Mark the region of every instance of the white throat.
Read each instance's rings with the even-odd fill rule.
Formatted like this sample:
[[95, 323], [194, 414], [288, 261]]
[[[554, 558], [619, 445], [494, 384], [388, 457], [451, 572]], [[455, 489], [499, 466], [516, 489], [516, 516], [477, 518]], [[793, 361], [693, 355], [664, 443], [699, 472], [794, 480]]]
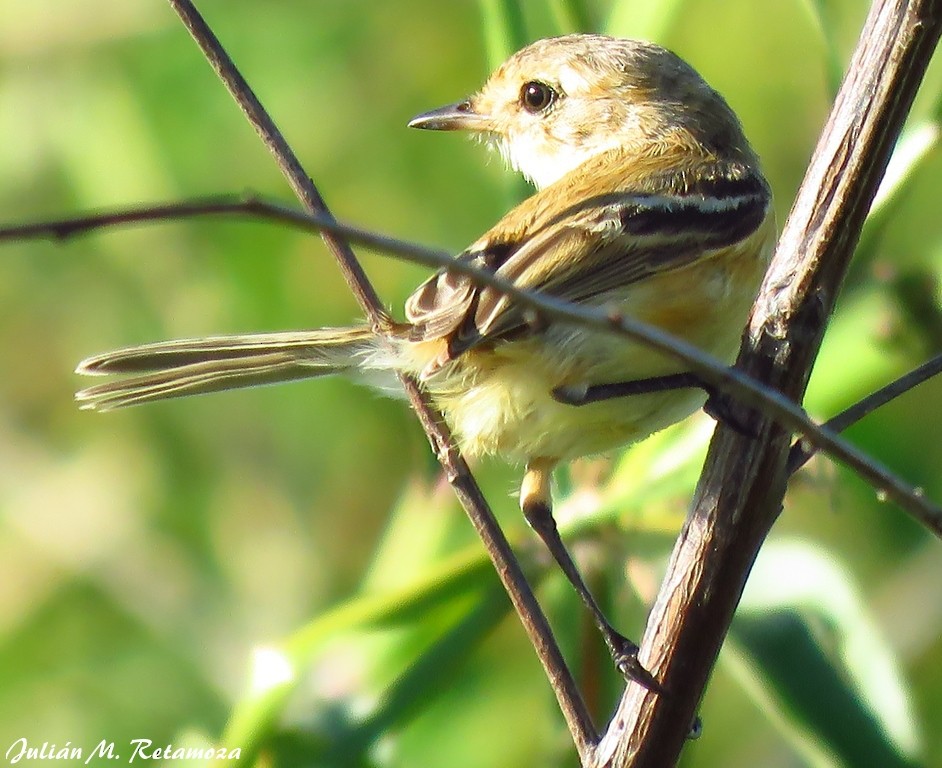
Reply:
[[547, 187], [578, 167], [597, 154], [615, 148], [619, 143], [614, 136], [611, 142], [595, 143], [588, 145], [568, 145], [562, 142], [535, 141], [526, 137], [517, 137], [513, 141], [499, 136], [496, 143], [504, 160], [515, 170], [520, 172], [539, 189]]

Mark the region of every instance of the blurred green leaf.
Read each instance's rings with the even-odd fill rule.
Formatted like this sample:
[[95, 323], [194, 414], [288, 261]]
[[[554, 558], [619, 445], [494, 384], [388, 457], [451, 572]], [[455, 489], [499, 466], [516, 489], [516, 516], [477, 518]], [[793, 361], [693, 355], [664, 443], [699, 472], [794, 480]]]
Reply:
[[484, 35], [485, 60], [489, 71], [493, 71], [511, 55], [528, 43], [521, 0], [478, 0], [482, 16], [482, 27]]
[[593, 15], [593, 10], [587, 0], [547, 0], [553, 17], [560, 34], [568, 34], [574, 32], [590, 33], [598, 31], [597, 23]]
[[735, 652], [737, 677], [805, 758], [814, 766], [869, 766], [912, 768], [920, 747], [911, 700], [894, 653], [874, 625], [846, 569], [819, 548], [802, 542], [778, 542], [765, 546], [753, 570], [730, 635]]
[[803, 0], [802, 4], [805, 8], [819, 36], [820, 42], [824, 49], [824, 63], [827, 79], [829, 94], [832, 99], [837, 93], [843, 78], [844, 70], [844, 64], [842, 56], [837, 44], [838, 38], [836, 27], [837, 21], [832, 17], [830, 0]]
[[374, 748], [379, 739], [394, 734], [429, 703], [433, 698], [455, 682], [455, 673], [461, 669], [461, 663], [510, 611], [510, 603], [501, 588], [494, 588], [483, 594], [470, 611], [458, 623], [418, 657], [396, 681], [384, 691], [381, 701], [349, 734], [343, 736], [337, 744], [344, 754], [360, 752], [365, 754]]
[[[451, 611], [456, 601], [480, 590], [483, 584], [494, 579], [481, 553], [476, 550], [455, 558], [426, 574], [423, 580], [393, 592], [353, 599], [320, 616], [278, 646], [256, 649], [248, 689], [236, 703], [223, 737], [223, 743], [241, 747], [244, 751], [242, 765], [250, 764], [261, 745], [272, 733], [292, 691], [330, 642], [353, 633], [366, 633], [387, 627], [406, 627], [429, 621], [443, 608]], [[461, 611], [473, 611], [475, 602], [462, 599]]]
[[[877, 253], [880, 236], [902, 203], [915, 175], [938, 151], [941, 128], [938, 119], [933, 121], [923, 121], [906, 126], [898, 142], [867, 217], [855, 255], [853, 276], [859, 277], [862, 271], [871, 264]], [[942, 98], [938, 103], [942, 107]]]
[[624, 0], [614, 4], [604, 28], [607, 33], [612, 35], [636, 38], [662, 43], [667, 39], [671, 29], [679, 20], [689, 2], [684, 0]]

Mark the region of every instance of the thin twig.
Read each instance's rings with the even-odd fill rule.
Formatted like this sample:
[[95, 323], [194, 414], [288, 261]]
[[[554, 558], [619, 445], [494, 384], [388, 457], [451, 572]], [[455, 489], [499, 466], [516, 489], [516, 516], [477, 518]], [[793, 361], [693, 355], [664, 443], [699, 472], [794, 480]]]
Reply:
[[889, 500], [893, 501], [936, 535], [942, 537], [942, 510], [923, 495], [840, 437], [830, 424], [819, 425], [807, 416], [806, 412], [780, 393], [657, 327], [601, 309], [578, 305], [543, 294], [520, 290], [509, 281], [464, 261], [457, 261], [448, 253], [350, 226], [316, 214], [308, 214], [279, 204], [257, 199], [218, 198], [113, 211], [95, 215], [0, 228], [0, 240], [27, 237], [50, 237], [59, 239], [80, 234], [96, 227], [206, 215], [238, 214], [262, 217], [312, 231], [326, 231], [341, 235], [350, 242], [433, 268], [442, 268], [471, 277], [476, 283], [494, 288], [542, 315], [544, 319], [572, 323], [642, 342], [678, 360], [709, 383], [736, 397], [739, 403], [753, 407], [803, 438], [808, 444], [850, 467]]
[[[835, 432], [842, 432], [871, 413], [931, 378], [942, 373], [942, 353], [857, 402], [824, 423], [824, 425]], [[798, 471], [818, 451], [815, 447], [807, 444], [803, 438], [793, 444], [789, 453], [787, 470], [790, 475]]]
[[[505, 537], [444, 422], [415, 382], [406, 376], [400, 376], [403, 388], [451, 484], [483, 543], [533, 645], [553, 688], [581, 759], [587, 755], [598, 737], [589, 713], [552, 633], [550, 626]], [[228, 90], [272, 153], [296, 194], [308, 210], [333, 220], [315, 185], [216, 37], [189, 0], [168, 0], [179, 16]], [[335, 232], [323, 236], [337, 260], [347, 282], [375, 330], [380, 333], [387, 327], [380, 300], [341, 233]]]
[[[895, 142], [942, 31], [942, 2], [935, 0], [874, 0], [836, 101], [788, 219], [754, 309], [737, 366], [791, 398], [800, 401], [864, 221]], [[691, 510], [676, 544], [642, 642], [641, 658], [676, 695], [655, 698], [628, 687], [596, 754], [596, 765], [614, 768], [662, 768], [676, 763], [755, 557], [780, 512], [788, 477], [789, 436], [774, 423], [757, 423], [758, 438], [746, 438], [721, 424], [714, 434]]]

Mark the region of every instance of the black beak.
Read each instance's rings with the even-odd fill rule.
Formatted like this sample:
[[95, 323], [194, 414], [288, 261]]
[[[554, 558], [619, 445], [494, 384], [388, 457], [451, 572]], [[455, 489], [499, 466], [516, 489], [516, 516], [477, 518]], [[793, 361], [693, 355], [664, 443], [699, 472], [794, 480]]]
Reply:
[[488, 122], [486, 117], [476, 112], [469, 99], [458, 103], [444, 106], [421, 114], [415, 117], [408, 123], [408, 127], [432, 130], [460, 130], [481, 131], [486, 130]]

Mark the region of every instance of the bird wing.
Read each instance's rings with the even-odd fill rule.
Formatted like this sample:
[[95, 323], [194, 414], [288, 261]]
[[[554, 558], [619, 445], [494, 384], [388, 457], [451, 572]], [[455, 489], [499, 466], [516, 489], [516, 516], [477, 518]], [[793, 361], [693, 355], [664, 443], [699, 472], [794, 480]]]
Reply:
[[[679, 171], [669, 176], [648, 174], [643, 185], [622, 179], [608, 185], [588, 168], [577, 171], [575, 181], [564, 179], [523, 202], [458, 258], [512, 282], [516, 287], [576, 303], [604, 303], [605, 297], [650, 276], [683, 267], [741, 241], [757, 230], [769, 212], [770, 195], [762, 176], [744, 165]], [[447, 339], [450, 360], [472, 347], [528, 332], [529, 325], [524, 310], [496, 288], [477, 285], [472, 277], [442, 270], [419, 287], [406, 304], [406, 312], [415, 340]], [[607, 186], [614, 190], [601, 195], [590, 192]], [[560, 206], [559, 199], [576, 200], [571, 206]]]

